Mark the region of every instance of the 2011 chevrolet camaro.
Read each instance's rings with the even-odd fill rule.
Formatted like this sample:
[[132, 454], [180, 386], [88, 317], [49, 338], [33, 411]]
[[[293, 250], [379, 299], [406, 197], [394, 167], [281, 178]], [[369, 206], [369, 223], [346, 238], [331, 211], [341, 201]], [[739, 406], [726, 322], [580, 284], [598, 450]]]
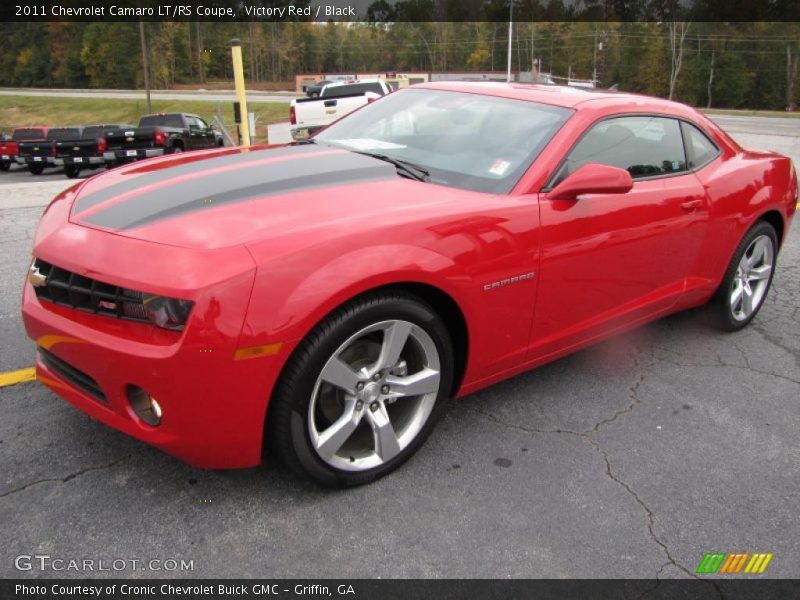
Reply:
[[288, 465], [326, 485], [367, 483], [397, 467], [424, 442], [448, 398], [466, 394], [668, 313], [708, 303], [712, 315], [728, 331], [744, 327], [758, 312], [770, 286], [780, 245], [793, 219], [799, 189], [790, 159], [777, 154], [744, 150], [710, 120], [688, 106], [643, 96], [546, 86], [438, 82], [395, 92], [335, 123], [306, 142], [289, 146], [218, 150], [159, 158], [116, 169], [85, 181], [58, 196], [46, 210], [36, 233], [33, 262], [23, 294], [23, 322], [37, 346], [37, 377], [53, 391], [98, 420], [198, 466], [216, 469], [257, 465], [267, 445]]

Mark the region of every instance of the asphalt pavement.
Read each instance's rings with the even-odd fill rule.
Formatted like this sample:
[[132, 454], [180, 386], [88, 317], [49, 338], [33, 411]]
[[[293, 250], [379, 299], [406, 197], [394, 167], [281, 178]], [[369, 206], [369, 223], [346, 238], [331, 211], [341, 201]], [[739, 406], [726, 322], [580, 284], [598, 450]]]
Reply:
[[[178, 574], [199, 577], [691, 577], [706, 552], [771, 552], [774, 556], [765, 575], [800, 578], [800, 335], [800, 233], [796, 224], [782, 250], [773, 287], [757, 319], [744, 331], [726, 335], [708, 327], [700, 310], [674, 315], [454, 402], [425, 447], [399, 471], [369, 486], [343, 491], [326, 491], [299, 479], [275, 463], [243, 471], [201, 471], [191, 467], [91, 420], [34, 382], [0, 388], [0, 523], [0, 577], [85, 576], [82, 572], [14, 568], [17, 556], [41, 554], [63, 559], [126, 560], [122, 571], [98, 573], [142, 577], [176, 576], [175, 571], [141, 569], [149, 559], [192, 561], [192, 569]], [[30, 366], [34, 350], [21, 329], [18, 294], [29, 262], [33, 230], [48, 198], [71, 183], [62, 176], [0, 175], [0, 371]], [[800, 123], [737, 117], [724, 123], [744, 145], [788, 151], [798, 163], [796, 139]]]

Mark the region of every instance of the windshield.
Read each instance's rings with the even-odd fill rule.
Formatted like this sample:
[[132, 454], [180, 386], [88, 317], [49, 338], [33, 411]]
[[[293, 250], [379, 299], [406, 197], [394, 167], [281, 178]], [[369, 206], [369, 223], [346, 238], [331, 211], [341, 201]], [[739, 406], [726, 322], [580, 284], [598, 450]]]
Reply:
[[349, 84], [338, 86], [327, 86], [323, 89], [321, 98], [333, 98], [340, 97], [363, 94], [367, 92], [372, 92], [383, 96], [383, 90], [379, 82], [370, 82], [366, 83]]
[[555, 133], [574, 112], [569, 109], [525, 101], [476, 94], [426, 89], [407, 89], [390, 94], [322, 130], [313, 137], [313, 142], [342, 147], [360, 152], [381, 154], [397, 160], [407, 161], [430, 172], [430, 182], [471, 190], [495, 193], [508, 193]]
[[162, 126], [178, 128], [184, 128], [183, 116], [179, 114], [167, 114], [165, 115], [150, 115], [142, 117], [139, 123], [139, 127]]
[[45, 140], [52, 141], [73, 140], [81, 138], [81, 130], [77, 128], [57, 128], [55, 129], [50, 129]]
[[31, 128], [26, 129], [16, 129], [13, 133], [13, 139], [18, 141], [31, 140], [43, 139], [45, 136], [43, 129]]

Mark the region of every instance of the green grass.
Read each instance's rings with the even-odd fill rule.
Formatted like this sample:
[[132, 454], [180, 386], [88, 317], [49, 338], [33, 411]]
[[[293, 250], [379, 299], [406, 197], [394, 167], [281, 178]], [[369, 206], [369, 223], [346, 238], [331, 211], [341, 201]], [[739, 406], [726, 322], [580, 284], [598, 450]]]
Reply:
[[[9, 133], [14, 127], [35, 125], [44, 126], [61, 126], [112, 123], [126, 123], [137, 124], [140, 117], [147, 113], [146, 100], [86, 98], [57, 98], [22, 96], [0, 96], [0, 131]], [[257, 116], [256, 142], [265, 143], [267, 124], [288, 121], [288, 102], [282, 103], [250, 103], [247, 108]], [[196, 114], [210, 122], [216, 116], [216, 101], [152, 100], [153, 112], [184, 112]], [[230, 134], [235, 137], [235, 130], [232, 102], [220, 102], [224, 124]]]

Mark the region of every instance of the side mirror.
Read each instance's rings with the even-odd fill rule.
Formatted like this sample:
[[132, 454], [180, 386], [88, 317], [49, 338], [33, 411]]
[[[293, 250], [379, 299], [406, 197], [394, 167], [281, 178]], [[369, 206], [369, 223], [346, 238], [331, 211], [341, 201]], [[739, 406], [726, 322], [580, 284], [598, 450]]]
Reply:
[[631, 176], [626, 170], [617, 167], [595, 163], [589, 163], [578, 168], [575, 172], [568, 176], [551, 190], [547, 195], [550, 199], [575, 200], [581, 194], [616, 194], [626, 193], [632, 189], [633, 183]]

